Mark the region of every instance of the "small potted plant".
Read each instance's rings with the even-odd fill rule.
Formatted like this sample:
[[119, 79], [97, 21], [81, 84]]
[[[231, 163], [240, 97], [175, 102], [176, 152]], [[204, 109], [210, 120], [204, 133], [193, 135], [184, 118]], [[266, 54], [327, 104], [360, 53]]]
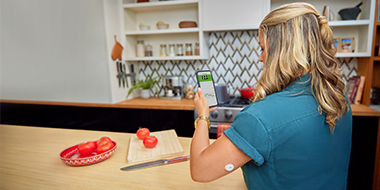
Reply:
[[160, 81], [155, 79], [159, 78], [158, 77], [158, 76], [153, 78], [149, 77], [145, 82], [141, 80], [139, 80], [133, 87], [132, 86], [128, 92], [127, 98], [128, 98], [130, 94], [131, 94], [133, 90], [137, 89], [142, 88], [140, 94], [141, 98], [147, 99], [150, 98], [150, 91], [151, 87], [154, 87], [158, 93], [158, 87], [154, 84]]

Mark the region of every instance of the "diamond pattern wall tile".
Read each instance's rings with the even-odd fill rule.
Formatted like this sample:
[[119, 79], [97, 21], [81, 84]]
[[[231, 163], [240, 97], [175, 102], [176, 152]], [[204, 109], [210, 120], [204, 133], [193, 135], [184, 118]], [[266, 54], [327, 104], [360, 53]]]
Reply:
[[[142, 61], [138, 62], [139, 68], [139, 80], [145, 80], [149, 77], [175, 75], [182, 75], [184, 84], [196, 84], [196, 79], [195, 72], [198, 70], [211, 70], [216, 83], [222, 83], [230, 85], [230, 93], [233, 95], [240, 95], [240, 93], [237, 89], [254, 85], [260, 77], [262, 73], [263, 63], [258, 61], [261, 53], [260, 50], [261, 48], [258, 43], [258, 30], [250, 30], [248, 31], [218, 32], [211, 32], [209, 35], [209, 43], [210, 59], [206, 61], [200, 60], [183, 60], [161, 61]], [[345, 82], [352, 76], [357, 75], [357, 58], [338, 58], [339, 63], [342, 64], [342, 75]], [[152, 93], [156, 95], [163, 95], [162, 81], [161, 84], [156, 84], [161, 87], [157, 93], [153, 88]]]

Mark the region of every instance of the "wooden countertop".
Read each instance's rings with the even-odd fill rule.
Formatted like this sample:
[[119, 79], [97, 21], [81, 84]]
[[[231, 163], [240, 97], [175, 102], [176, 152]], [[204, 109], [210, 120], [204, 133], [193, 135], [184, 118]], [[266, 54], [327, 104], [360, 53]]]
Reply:
[[2, 103], [28, 104], [48, 105], [65, 106], [88, 107], [94, 107], [117, 108], [141, 109], [149, 109], [172, 110], [185, 110], [194, 111], [194, 106], [193, 99], [188, 99], [184, 98], [180, 100], [165, 100], [158, 97], [152, 97], [148, 99], [136, 98], [126, 100], [112, 104], [102, 103], [88, 103], [68, 102], [46, 101], [35, 101], [13, 100], [8, 100], [0, 99], [1, 104]]
[[152, 109], [173, 110], [189, 110], [193, 111], [194, 109], [194, 104], [193, 99], [186, 99], [186, 98], [179, 100], [167, 100], [161, 99], [157, 97], [153, 97], [148, 99], [135, 98], [116, 103], [116, 104], [124, 107], [142, 109]]
[[353, 116], [369, 116], [380, 117], [380, 112], [376, 110], [371, 108], [368, 106], [360, 104], [352, 104], [351, 107]]
[[[189, 168], [189, 161], [167, 165], [131, 171], [121, 171], [120, 168], [129, 165], [127, 162], [127, 154], [131, 133], [122, 133], [80, 130], [20, 126], [4, 125], [0, 125], [0, 185], [2, 189], [97, 189], [101, 190], [108, 189], [178, 189], [190, 190], [199, 189], [215, 189], [219, 190], [242, 189], [246, 189], [241, 169], [210, 183], [199, 183], [191, 180]], [[108, 136], [117, 143], [117, 148], [114, 154], [108, 159], [96, 164], [85, 166], [70, 166], [63, 163], [59, 157], [59, 153], [63, 150], [69, 147], [84, 141], [99, 139], [102, 136]], [[179, 137], [179, 140], [184, 150], [184, 155], [189, 155], [189, 151], [191, 138]]]
[[[157, 97], [153, 97], [148, 99], [135, 98], [127, 100], [122, 101], [114, 104], [88, 103], [63, 102], [38, 101], [30, 101], [8, 100], [0, 100], [1, 103], [9, 103], [30, 104], [51, 105], [68, 106], [91, 107], [97, 107], [118, 108], [141, 109], [148, 109], [171, 110], [183, 110], [194, 111], [194, 106], [193, 99], [171, 100], [164, 100]], [[353, 116], [371, 116], [380, 117], [380, 112], [365, 105], [357, 105], [353, 104], [351, 105]]]

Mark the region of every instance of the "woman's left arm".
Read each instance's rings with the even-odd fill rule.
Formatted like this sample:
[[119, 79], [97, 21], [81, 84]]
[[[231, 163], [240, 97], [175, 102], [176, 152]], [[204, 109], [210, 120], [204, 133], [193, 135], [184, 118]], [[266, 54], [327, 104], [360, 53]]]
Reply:
[[[194, 181], [205, 182], [212, 181], [221, 177], [235, 170], [243, 165], [252, 159], [239, 149], [224, 135], [218, 138], [215, 142], [210, 145], [209, 140], [209, 135], [208, 124], [204, 119], [199, 120], [192, 139], [190, 151], [190, 168], [191, 176]], [[199, 115], [204, 115], [207, 117], [209, 116], [209, 112], [207, 99], [205, 98], [202, 90], [198, 90], [195, 97], [194, 102]], [[228, 164], [229, 168], [225, 168]], [[231, 171], [231, 164], [233, 168]]]

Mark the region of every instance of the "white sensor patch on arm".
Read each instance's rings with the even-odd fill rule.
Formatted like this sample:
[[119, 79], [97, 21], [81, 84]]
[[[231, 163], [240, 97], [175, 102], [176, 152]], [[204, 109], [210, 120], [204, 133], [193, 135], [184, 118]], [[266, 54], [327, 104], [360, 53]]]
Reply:
[[225, 170], [229, 172], [233, 170], [234, 169], [234, 165], [232, 164], [228, 164], [225, 166]]

